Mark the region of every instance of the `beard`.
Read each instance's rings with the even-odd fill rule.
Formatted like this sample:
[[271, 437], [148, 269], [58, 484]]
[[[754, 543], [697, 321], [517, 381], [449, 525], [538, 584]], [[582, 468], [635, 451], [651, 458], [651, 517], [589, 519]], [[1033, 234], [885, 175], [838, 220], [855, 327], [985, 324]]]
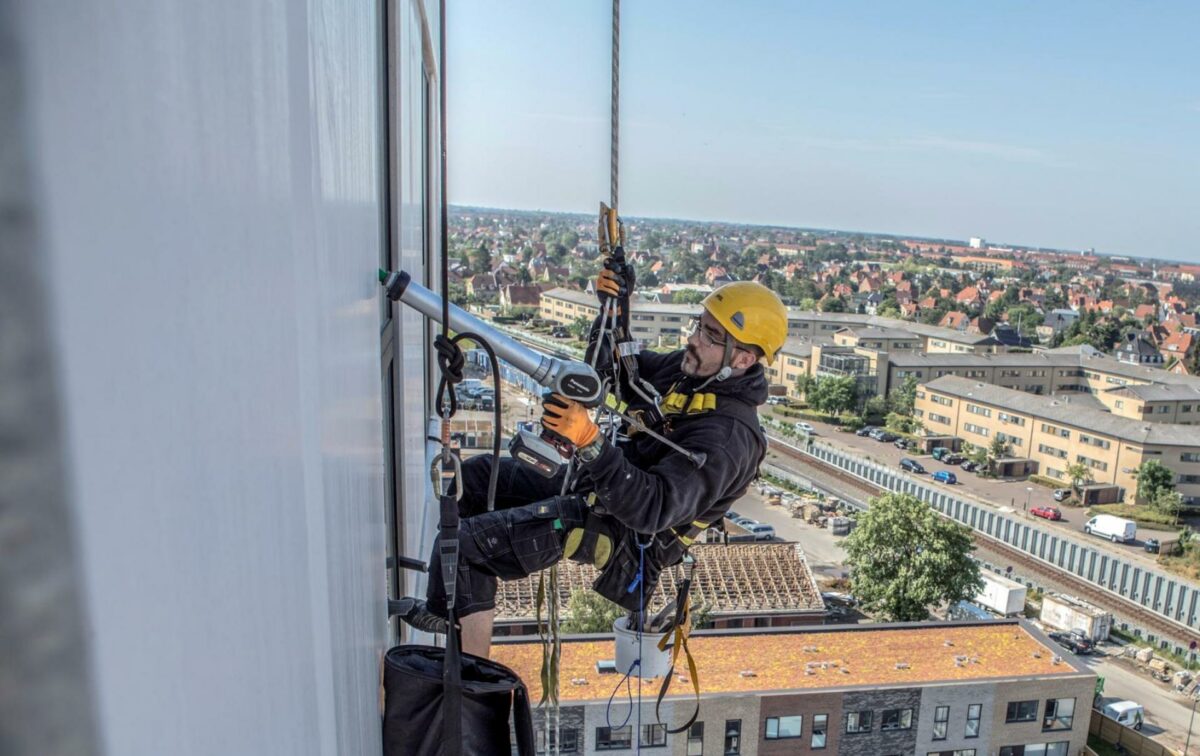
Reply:
[[681, 360], [680, 369], [683, 374], [690, 377], [708, 377], [700, 372], [702, 365], [700, 357], [691, 346], [688, 346]]

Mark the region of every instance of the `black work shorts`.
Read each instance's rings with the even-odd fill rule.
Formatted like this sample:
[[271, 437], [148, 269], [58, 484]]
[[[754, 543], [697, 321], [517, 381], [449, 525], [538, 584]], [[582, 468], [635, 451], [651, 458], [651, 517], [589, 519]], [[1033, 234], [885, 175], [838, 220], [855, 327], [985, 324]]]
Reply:
[[[587, 515], [587, 505], [581, 496], [554, 496], [535, 503], [488, 512], [465, 518], [461, 522], [459, 536], [460, 549], [456, 580], [456, 614], [463, 616], [494, 608], [498, 579], [512, 580], [522, 578], [553, 565], [562, 559], [564, 541], [568, 532], [583, 525]], [[448, 612], [438, 547], [435, 543], [429, 566], [427, 597], [428, 608], [435, 614], [445, 617]]]

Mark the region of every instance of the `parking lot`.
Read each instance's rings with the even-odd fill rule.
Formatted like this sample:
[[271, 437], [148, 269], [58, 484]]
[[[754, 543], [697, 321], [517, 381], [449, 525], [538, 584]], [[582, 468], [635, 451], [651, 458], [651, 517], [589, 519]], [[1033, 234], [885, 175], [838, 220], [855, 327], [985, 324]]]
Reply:
[[[899, 450], [891, 443], [877, 441], [869, 437], [861, 437], [828, 424], [809, 420], [814, 427], [816, 439], [893, 468], [899, 469], [901, 458], [915, 459], [927, 472], [913, 476], [929, 482], [933, 473], [942, 470], [954, 471], [958, 482], [951, 487], [958, 496], [976, 500], [1003, 510], [1019, 513], [1049, 529], [1058, 529], [1089, 539], [1097, 537], [1083, 533], [1083, 528], [1088, 518], [1084, 509], [1067, 502], [1055, 502], [1051, 489], [1024, 481], [983, 478], [974, 473], [966, 472], [956, 465], [946, 465], [928, 456], [916, 456], [912, 452]], [[1173, 533], [1155, 530], [1139, 524], [1137, 541], [1125, 544], [1112, 543], [1111, 547], [1148, 563], [1154, 563], [1155, 556], [1144, 551], [1143, 538], [1160, 537]], [[1057, 522], [1033, 517], [1028, 511], [1040, 507], [1054, 507], [1061, 511], [1063, 519]]]

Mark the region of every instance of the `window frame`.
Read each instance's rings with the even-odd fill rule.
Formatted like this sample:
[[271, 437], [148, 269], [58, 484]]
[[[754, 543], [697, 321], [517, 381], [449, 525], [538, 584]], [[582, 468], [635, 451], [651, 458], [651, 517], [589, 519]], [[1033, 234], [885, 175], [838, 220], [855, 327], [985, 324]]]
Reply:
[[[1040, 709], [1040, 701], [1036, 699], [1029, 700], [1009, 701], [1006, 707], [1006, 724], [1017, 723], [1035, 722], [1038, 721], [1038, 713]], [[1033, 708], [1032, 714], [1027, 716], [1014, 716], [1020, 714], [1020, 706], [1032, 704]]]
[[[1076, 698], [1060, 698], [1046, 699], [1044, 711], [1042, 718], [1042, 732], [1059, 732], [1072, 730], [1076, 704]], [[1066, 726], [1051, 726], [1053, 722], [1058, 722], [1064, 719], [1059, 713], [1060, 703], [1070, 701], [1070, 712], [1065, 719]], [[1053, 712], [1050, 710], [1053, 703]]]
[[950, 705], [940, 705], [935, 708], [931, 741], [940, 741], [948, 739], [948, 734], [950, 714]]
[[[810, 750], [822, 750], [828, 747], [828, 714], [814, 714], [811, 727]], [[818, 735], [821, 739], [820, 745], [816, 742]], [[820, 721], [820, 725], [818, 728], [818, 721]]]
[[[972, 739], [980, 737], [982, 714], [982, 704], [974, 703], [967, 706], [967, 715], [965, 719], [964, 734], [964, 739]], [[972, 734], [970, 727], [973, 721], [976, 726]], [[976, 713], [972, 717], [972, 709]]]
[[[894, 732], [911, 730], [913, 722], [913, 707], [897, 708], [885, 709], [881, 711], [880, 724], [880, 732]], [[897, 718], [897, 725], [889, 727], [887, 720], [889, 714], [894, 714]], [[907, 725], [902, 724], [906, 711], [907, 713]]]
[[[774, 740], [797, 739], [803, 737], [803, 715], [790, 715], [786, 716], [774, 716], [765, 718], [764, 723], [764, 740]], [[781, 726], [784, 720], [798, 720], [798, 725], [794, 735], [784, 735], [780, 734], [782, 728]], [[771, 728], [773, 722], [774, 724], [775, 734], [771, 735]]]
[[[862, 710], [860, 711], [852, 711], [846, 712], [844, 726], [844, 733], [849, 735], [858, 734], [870, 734], [873, 730], [873, 710]], [[858, 724], [857, 728], [853, 730], [850, 729], [850, 717], [855, 716]], [[864, 717], [865, 719], [865, 730], [863, 725]]]
[[[611, 750], [629, 750], [633, 748], [633, 726], [628, 724], [621, 727], [604, 727], [598, 726], [596, 729], [596, 751]], [[618, 741], [614, 744], [613, 734], [622, 731], [628, 731], [628, 735], [626, 739]], [[608, 736], [602, 743], [601, 734], [604, 730], [608, 732]]]

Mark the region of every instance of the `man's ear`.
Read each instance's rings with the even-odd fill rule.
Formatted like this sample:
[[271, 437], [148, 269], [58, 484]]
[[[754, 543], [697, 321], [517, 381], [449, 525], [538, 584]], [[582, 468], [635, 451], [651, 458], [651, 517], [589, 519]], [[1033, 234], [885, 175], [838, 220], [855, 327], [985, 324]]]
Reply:
[[730, 363], [734, 369], [742, 370], [746, 370], [752, 367], [758, 361], [756, 356], [752, 352], [741, 349], [735, 351]]

